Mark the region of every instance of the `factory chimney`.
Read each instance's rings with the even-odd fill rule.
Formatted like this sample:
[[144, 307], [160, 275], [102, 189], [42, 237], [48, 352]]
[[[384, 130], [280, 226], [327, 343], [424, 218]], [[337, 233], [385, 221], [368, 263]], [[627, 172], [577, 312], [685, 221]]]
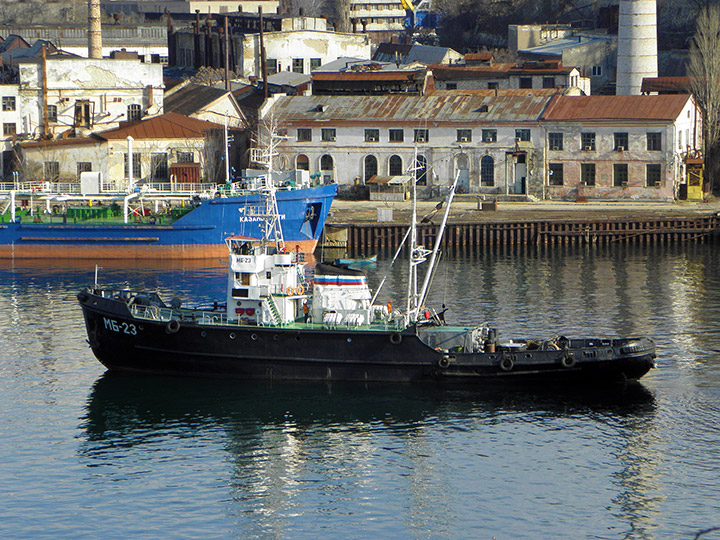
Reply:
[[102, 46], [101, 23], [101, 15], [100, 0], [88, 0], [88, 20], [89, 24], [88, 39], [88, 58], [102, 58]]
[[639, 95], [643, 78], [648, 77], [657, 77], [658, 73], [657, 62], [657, 49], [656, 0], [619, 0], [619, 16], [616, 95]]

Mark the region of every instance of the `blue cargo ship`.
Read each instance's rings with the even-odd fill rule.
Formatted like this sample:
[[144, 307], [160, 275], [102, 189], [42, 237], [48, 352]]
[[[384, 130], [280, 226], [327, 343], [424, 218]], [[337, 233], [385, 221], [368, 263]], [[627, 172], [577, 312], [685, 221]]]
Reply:
[[[253, 215], [252, 209], [261, 204], [261, 194], [250, 191], [242, 195], [195, 201], [189, 211], [174, 221], [144, 215], [134, 223], [103, 223], [93, 219], [79, 220], [55, 217], [56, 222], [44, 223], [23, 222], [18, 219], [12, 222], [0, 223], [0, 258], [65, 258], [122, 259], [192, 259], [213, 258], [227, 255], [226, 237], [237, 235], [258, 238], [263, 236], [260, 226], [262, 221]], [[333, 200], [337, 193], [337, 184], [323, 186], [282, 189], [275, 191], [281, 226], [287, 249], [303, 253], [312, 253], [319, 240]]]

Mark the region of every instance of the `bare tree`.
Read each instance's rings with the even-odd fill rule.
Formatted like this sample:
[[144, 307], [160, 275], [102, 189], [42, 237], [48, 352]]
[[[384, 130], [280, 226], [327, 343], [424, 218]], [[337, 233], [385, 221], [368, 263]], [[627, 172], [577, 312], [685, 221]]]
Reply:
[[[223, 68], [216, 68], [205, 66], [201, 66], [193, 76], [189, 79], [191, 83], [206, 86], [216, 86], [219, 82], [224, 81], [224, 75], [225, 73]], [[229, 71], [229, 76], [231, 79], [235, 77], [234, 71]]]
[[301, 15], [308, 17], [321, 17], [327, 14], [329, 9], [331, 9], [331, 0], [293, 0], [291, 4], [289, 15], [297, 16]]
[[225, 179], [225, 167], [224, 134], [222, 130], [216, 129], [207, 129], [205, 135], [205, 141], [204, 148], [200, 156], [205, 175], [204, 181], [209, 182], [222, 183]]
[[696, 25], [696, 32], [690, 50], [688, 69], [691, 90], [703, 114], [703, 153], [705, 161], [705, 180], [710, 183], [715, 193], [720, 192], [720, 179], [717, 173], [720, 169], [718, 162], [720, 155], [720, 57], [717, 53], [717, 44], [720, 39], [720, 6], [714, 5], [703, 10], [698, 17]]

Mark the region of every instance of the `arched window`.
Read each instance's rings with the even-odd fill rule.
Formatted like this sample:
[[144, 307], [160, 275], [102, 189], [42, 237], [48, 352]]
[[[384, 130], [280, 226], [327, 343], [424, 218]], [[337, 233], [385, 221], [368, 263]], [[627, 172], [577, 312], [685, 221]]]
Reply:
[[297, 156], [296, 161], [296, 168], [299, 170], [304, 170], [309, 171], [309, 160], [307, 156], [303, 154], [301, 154]]
[[418, 185], [427, 185], [427, 159], [422, 155], [418, 155], [415, 162], [414, 170], [416, 180]]
[[458, 193], [469, 193], [469, 160], [467, 154], [460, 154], [456, 156], [456, 172], [458, 181], [457, 188]]
[[456, 161], [457, 170], [468, 170], [469, 168], [468, 163], [468, 159], [467, 155], [463, 154], [461, 154], [457, 156]]
[[481, 186], [494, 186], [494, 160], [491, 155], [486, 155], [481, 158], [480, 167], [480, 172]]
[[367, 155], [364, 160], [364, 177], [365, 181], [369, 180], [373, 176], [377, 175], [378, 171], [378, 165], [377, 158], [373, 155]]
[[321, 157], [320, 162], [320, 169], [324, 171], [329, 171], [333, 170], [333, 160], [331, 156], [326, 154]]
[[321, 157], [320, 162], [320, 166], [323, 182], [323, 183], [328, 184], [333, 182], [333, 176], [334, 178], [333, 169], [333, 158], [329, 155], [326, 154]]
[[399, 176], [403, 174], [403, 167], [402, 158], [397, 155], [392, 155], [389, 159], [389, 165], [388, 174], [392, 176]]

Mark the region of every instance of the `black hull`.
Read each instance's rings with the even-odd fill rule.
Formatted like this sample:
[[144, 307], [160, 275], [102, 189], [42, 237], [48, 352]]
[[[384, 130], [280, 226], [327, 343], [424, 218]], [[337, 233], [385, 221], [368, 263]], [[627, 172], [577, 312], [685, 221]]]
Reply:
[[577, 341], [587, 345], [588, 340], [574, 340], [565, 350], [523, 352], [503, 351], [492, 353], [450, 353], [436, 350], [422, 341], [418, 329], [411, 327], [399, 333], [388, 329], [329, 329], [318, 326], [297, 328], [199, 324], [191, 320], [166, 322], [135, 318], [124, 301], [83, 292], [79, 296], [85, 319], [90, 345], [97, 359], [110, 370], [174, 375], [224, 377], [247, 379], [377, 381], [399, 382], [424, 381], [476, 382], [486, 384], [539, 381], [594, 384], [639, 379], [653, 367], [655, 355], [654, 343], [644, 338], [605, 341], [603, 346], [575, 347]]

